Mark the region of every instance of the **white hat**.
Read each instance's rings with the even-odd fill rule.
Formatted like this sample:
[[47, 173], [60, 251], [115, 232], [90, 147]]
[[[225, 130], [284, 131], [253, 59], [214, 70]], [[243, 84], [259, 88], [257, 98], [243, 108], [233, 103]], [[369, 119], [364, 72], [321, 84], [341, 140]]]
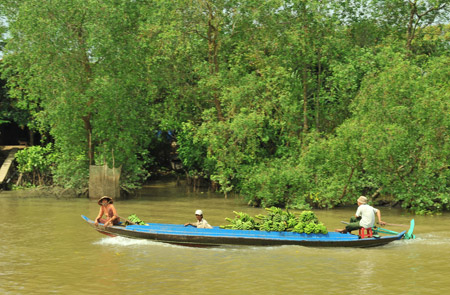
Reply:
[[195, 215], [203, 215], [203, 214], [202, 210], [196, 210], [195, 213]]
[[364, 196], [360, 196], [357, 201], [361, 203], [362, 204], [367, 204], [367, 200], [368, 201], [366, 197]]

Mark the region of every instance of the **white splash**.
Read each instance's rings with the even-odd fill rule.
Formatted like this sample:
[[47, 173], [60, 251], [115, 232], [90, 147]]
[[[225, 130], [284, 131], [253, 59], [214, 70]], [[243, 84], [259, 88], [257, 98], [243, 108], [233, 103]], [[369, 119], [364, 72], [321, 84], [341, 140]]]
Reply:
[[108, 237], [106, 238], [102, 238], [101, 240], [94, 242], [94, 244], [99, 245], [110, 245], [121, 246], [142, 245], [150, 245], [161, 244], [150, 240], [140, 239], [133, 239], [122, 237]]

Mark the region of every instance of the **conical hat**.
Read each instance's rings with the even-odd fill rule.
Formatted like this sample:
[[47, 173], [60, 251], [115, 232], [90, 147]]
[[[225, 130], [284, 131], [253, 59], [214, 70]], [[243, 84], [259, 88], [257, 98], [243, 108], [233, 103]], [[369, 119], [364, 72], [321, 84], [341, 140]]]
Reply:
[[105, 198], [106, 199], [108, 200], [108, 204], [113, 204], [113, 202], [112, 198], [107, 196], [105, 196], [101, 197], [98, 201], [98, 203], [100, 206], [102, 202]]

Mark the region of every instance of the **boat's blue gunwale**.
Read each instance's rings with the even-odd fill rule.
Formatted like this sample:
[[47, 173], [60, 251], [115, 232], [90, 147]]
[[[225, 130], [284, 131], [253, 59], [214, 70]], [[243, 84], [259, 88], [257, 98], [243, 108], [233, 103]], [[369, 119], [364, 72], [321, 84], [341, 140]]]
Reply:
[[[164, 233], [201, 236], [233, 237], [254, 238], [276, 239], [287, 240], [322, 240], [329, 241], [333, 240], [340, 241], [350, 241], [359, 240], [358, 236], [350, 234], [343, 234], [335, 232], [330, 232], [326, 234], [310, 234], [290, 232], [273, 232], [250, 230], [239, 230], [223, 229], [219, 227], [213, 227], [213, 229], [199, 229], [192, 227], [185, 227], [184, 225], [151, 223], [147, 225], [131, 225], [126, 227], [127, 230], [138, 231], [149, 233]], [[381, 239], [390, 237], [380, 237]]]
[[[360, 239], [357, 235], [335, 233], [321, 234], [302, 234], [290, 232], [273, 232], [223, 229], [216, 227], [212, 229], [199, 229], [182, 225], [168, 224], [159, 224], [154, 223], [147, 225], [114, 226], [106, 228], [102, 227], [96, 229], [104, 233], [109, 233], [134, 238], [138, 238], [151, 239], [165, 242], [207, 244], [238, 244], [261, 245], [270, 245], [295, 244], [309, 246], [342, 246], [365, 247], [382, 245], [401, 238], [405, 232], [403, 232], [396, 236], [387, 236], [378, 238]], [[81, 217], [95, 227], [92, 220], [84, 216]]]

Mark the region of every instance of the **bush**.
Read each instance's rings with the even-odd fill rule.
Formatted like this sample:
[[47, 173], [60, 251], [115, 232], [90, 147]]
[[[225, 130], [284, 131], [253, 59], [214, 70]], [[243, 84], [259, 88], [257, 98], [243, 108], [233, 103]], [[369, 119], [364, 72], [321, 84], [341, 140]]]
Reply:
[[22, 181], [29, 184], [36, 185], [47, 185], [52, 183], [52, 168], [55, 162], [55, 156], [52, 144], [48, 144], [48, 145], [44, 147], [38, 146], [33, 146], [17, 152], [16, 155], [17, 169], [22, 175]]
[[300, 172], [298, 167], [289, 163], [289, 160], [283, 159], [275, 159], [267, 163], [263, 163], [255, 166], [248, 173], [243, 181], [241, 192], [250, 205], [256, 206], [269, 207], [273, 206], [280, 207], [289, 207], [299, 209], [309, 209], [311, 208], [305, 195], [305, 185], [300, 176]]

